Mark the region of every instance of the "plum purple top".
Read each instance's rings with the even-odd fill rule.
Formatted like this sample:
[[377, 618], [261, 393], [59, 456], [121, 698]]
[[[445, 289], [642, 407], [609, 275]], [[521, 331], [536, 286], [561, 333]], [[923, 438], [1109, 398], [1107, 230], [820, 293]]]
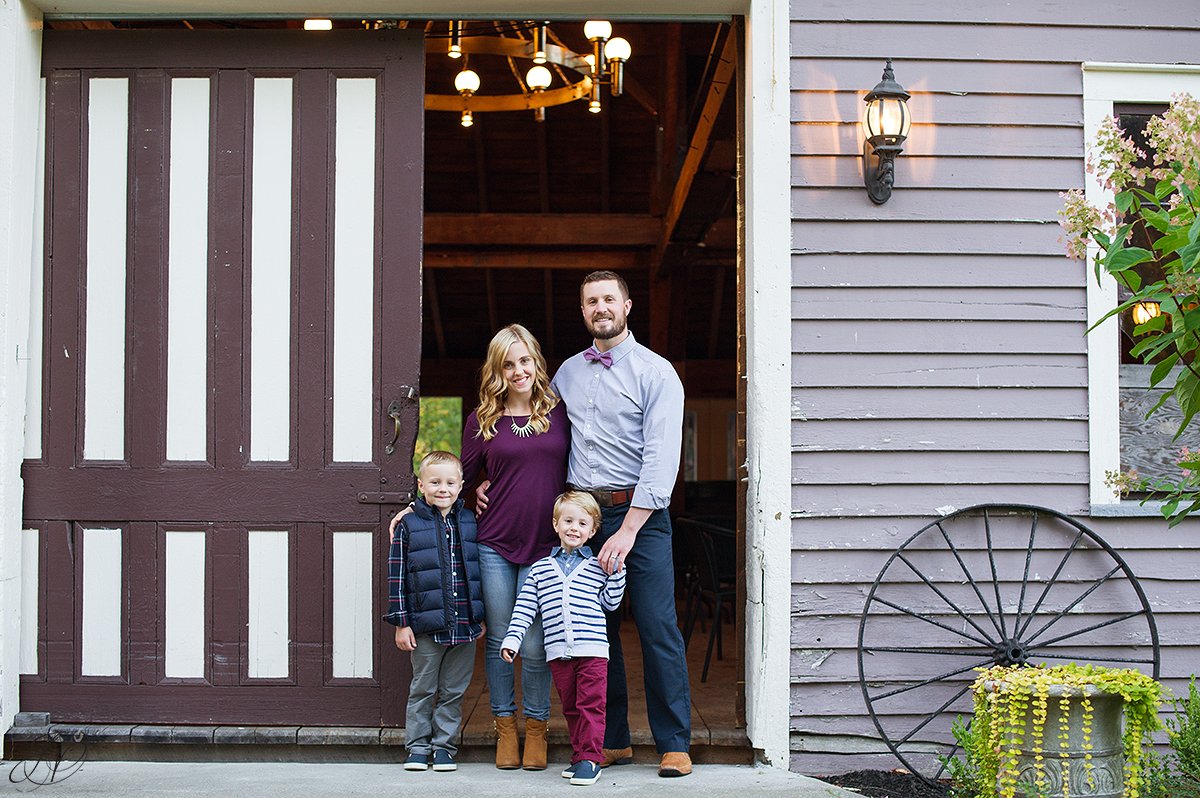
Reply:
[[553, 527], [552, 509], [555, 499], [565, 488], [567, 460], [571, 437], [570, 426], [565, 406], [560, 402], [550, 413], [550, 429], [540, 435], [518, 436], [512, 429], [514, 423], [519, 427], [529, 421], [527, 416], [503, 417], [497, 422], [495, 435], [487, 441], [479, 433], [479, 425], [475, 411], [468, 416], [463, 433], [462, 458], [465, 488], [472, 488], [481, 475], [490, 480], [487, 511], [478, 515], [478, 543], [487, 545], [513, 564], [528, 565], [547, 555], [559, 541]]

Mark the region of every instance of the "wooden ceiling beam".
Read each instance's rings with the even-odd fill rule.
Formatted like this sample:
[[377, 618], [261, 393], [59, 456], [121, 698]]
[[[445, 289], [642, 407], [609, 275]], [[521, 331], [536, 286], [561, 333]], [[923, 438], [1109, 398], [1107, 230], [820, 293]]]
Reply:
[[637, 214], [467, 214], [434, 213], [424, 215], [424, 240], [426, 245], [473, 246], [565, 246], [650, 247], [659, 241], [662, 221], [652, 216]]
[[607, 270], [629, 272], [638, 272], [645, 268], [645, 258], [643, 252], [630, 250], [599, 250], [591, 251], [569, 250], [519, 250], [497, 251], [432, 248], [425, 251], [423, 264], [426, 270], [471, 268], [494, 269], [567, 269], [580, 271]]
[[708, 88], [696, 128], [691, 138], [688, 151], [664, 215], [661, 232], [651, 259], [652, 271], [662, 272], [664, 258], [694, 181], [708, 147], [709, 141], [723, 103], [733, 87], [737, 56], [736, 33], [731, 29], [727, 34], [721, 54]]

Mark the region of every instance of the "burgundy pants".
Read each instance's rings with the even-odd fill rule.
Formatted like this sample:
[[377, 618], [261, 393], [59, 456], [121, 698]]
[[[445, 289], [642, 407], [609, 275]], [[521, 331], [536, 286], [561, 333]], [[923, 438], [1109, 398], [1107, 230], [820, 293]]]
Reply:
[[605, 727], [608, 659], [599, 657], [583, 657], [579, 658], [550, 660], [548, 664], [559, 695], [573, 748], [571, 764], [587, 760], [598, 764], [603, 760], [602, 749]]

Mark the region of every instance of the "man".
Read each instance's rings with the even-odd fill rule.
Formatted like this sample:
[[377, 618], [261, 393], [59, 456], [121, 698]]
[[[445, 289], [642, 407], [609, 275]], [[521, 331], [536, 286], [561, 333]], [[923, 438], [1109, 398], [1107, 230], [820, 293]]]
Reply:
[[[627, 592], [641, 643], [648, 717], [660, 759], [659, 776], [683, 776], [690, 773], [690, 691], [683, 643], [676, 619], [671, 531], [668, 507], [678, 471], [682, 437], [683, 387], [670, 362], [638, 343], [627, 327], [627, 317], [632, 305], [626, 283], [616, 272], [598, 271], [587, 274], [580, 289], [583, 321], [594, 340], [593, 346], [564, 362], [551, 384], [565, 403], [572, 424], [568, 476], [570, 486], [593, 494], [602, 507], [602, 526], [594, 541], [601, 564], [608, 573], [627, 569]], [[626, 677], [619, 633], [620, 612], [608, 613], [610, 650], [604, 754], [606, 766], [632, 760]]]

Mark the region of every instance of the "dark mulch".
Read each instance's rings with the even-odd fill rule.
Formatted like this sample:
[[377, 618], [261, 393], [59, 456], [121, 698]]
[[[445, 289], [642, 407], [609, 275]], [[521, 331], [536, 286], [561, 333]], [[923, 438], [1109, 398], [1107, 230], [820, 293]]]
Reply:
[[822, 780], [860, 793], [871, 798], [950, 798], [950, 789], [948, 785], [940, 784], [933, 786], [906, 771], [899, 770], [891, 771], [863, 770], [835, 776], [822, 776]]

